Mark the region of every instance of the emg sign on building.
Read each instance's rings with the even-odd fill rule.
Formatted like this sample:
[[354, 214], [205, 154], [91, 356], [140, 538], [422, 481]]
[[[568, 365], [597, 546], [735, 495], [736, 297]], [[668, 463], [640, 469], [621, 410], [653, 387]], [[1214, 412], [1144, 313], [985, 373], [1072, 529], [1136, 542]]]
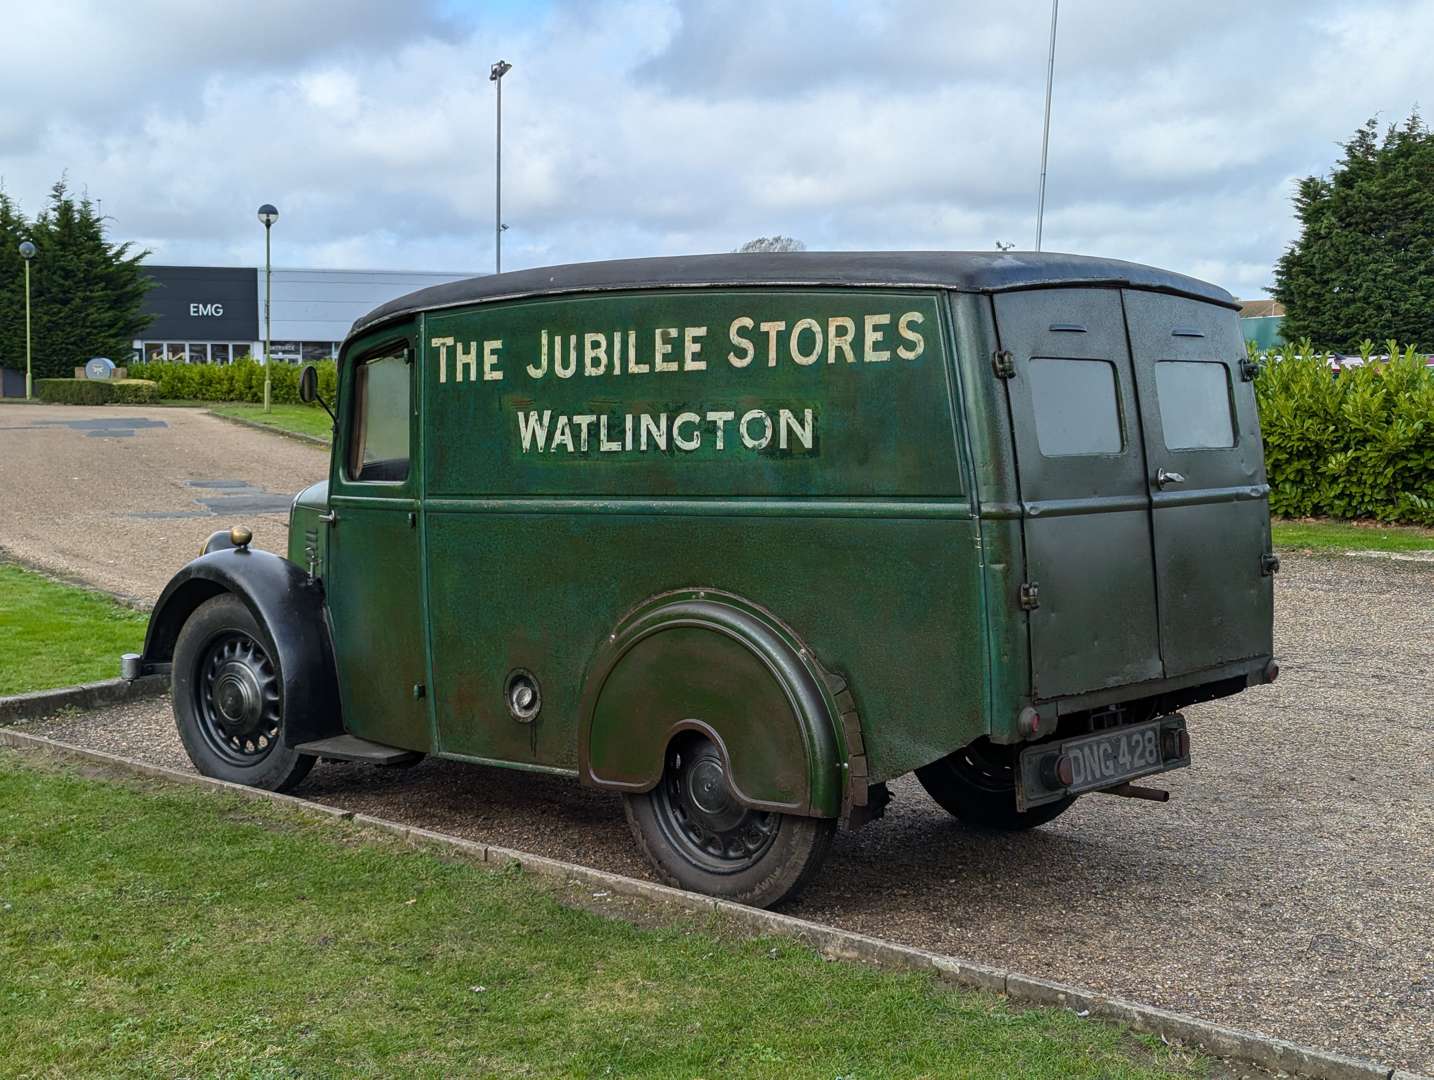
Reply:
[[[145, 310], [155, 317], [142, 338], [134, 341], [135, 358], [153, 362], [227, 363], [244, 356], [263, 358], [263, 269], [250, 267], [145, 266], [154, 285], [145, 298]], [[381, 304], [421, 288], [474, 276], [466, 273], [352, 270], [274, 269], [271, 281], [271, 357], [287, 363], [332, 358], [354, 320]]]

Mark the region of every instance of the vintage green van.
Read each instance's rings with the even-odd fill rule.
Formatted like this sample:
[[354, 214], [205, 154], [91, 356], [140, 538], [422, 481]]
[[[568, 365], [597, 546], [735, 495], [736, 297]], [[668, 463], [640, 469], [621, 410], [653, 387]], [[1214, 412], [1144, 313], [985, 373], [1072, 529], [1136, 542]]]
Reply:
[[179, 734], [201, 773], [278, 790], [295, 787], [318, 757], [406, 765], [424, 755], [564, 775], [623, 796], [636, 840], [665, 881], [759, 906], [793, 895], [817, 871], [839, 822], [855, 827], [881, 814], [890, 780], [913, 771], [939, 804], [975, 827], [1018, 830], [1050, 821], [1088, 791], [1160, 798], [1132, 780], [1189, 764], [1190, 741], [1180, 708], [1272, 680], [1272, 549], [1256, 402], [1232, 296], [1198, 280], [1134, 264], [1050, 253], [751, 253], [622, 261], [527, 270], [429, 288], [384, 305], [358, 321], [341, 349], [330, 476], [296, 497], [284, 554], [260, 550], [242, 526], [219, 534], [162, 592], [132, 674], [170, 671]]

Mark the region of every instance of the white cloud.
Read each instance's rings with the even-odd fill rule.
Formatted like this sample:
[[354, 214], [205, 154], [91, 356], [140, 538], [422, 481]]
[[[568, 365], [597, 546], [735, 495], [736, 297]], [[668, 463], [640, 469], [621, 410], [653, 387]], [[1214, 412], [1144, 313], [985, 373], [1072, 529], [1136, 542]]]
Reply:
[[[991, 247], [995, 241], [1032, 241], [1049, 6], [1042, 0], [1014, 0], [998, 9], [972, 2], [633, 2], [482, 5], [474, 14], [373, 0], [262, 1], [241, 5], [55, 3], [25, 7], [7, 25], [16, 40], [64, 42], [65, 64], [0, 71], [0, 159], [6, 188], [34, 212], [60, 172], [101, 199], [115, 236], [154, 248], [156, 261], [253, 264], [263, 241], [252, 211], [263, 200], [280, 205], [275, 258], [282, 264], [484, 270], [492, 261], [494, 98], [487, 67], [501, 55], [516, 65], [504, 83], [505, 266], [731, 248], [754, 235], [787, 232], [816, 248]], [[1150, 261], [1256, 295], [1295, 229], [1288, 200], [1294, 178], [1328, 168], [1344, 139], [1370, 114], [1402, 119], [1423, 86], [1424, 44], [1434, 39], [1434, 0], [1384, 0], [1349, 8], [1337, 2], [1180, 5], [1094, 0], [1062, 7], [1046, 222], [1046, 247]]]

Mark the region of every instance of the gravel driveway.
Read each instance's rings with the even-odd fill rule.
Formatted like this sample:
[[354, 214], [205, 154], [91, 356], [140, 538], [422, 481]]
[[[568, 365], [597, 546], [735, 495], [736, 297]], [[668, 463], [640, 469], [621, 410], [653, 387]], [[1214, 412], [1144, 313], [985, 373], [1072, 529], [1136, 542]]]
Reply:
[[194, 408], [108, 406], [100, 407], [6, 404], [0, 407], [0, 549], [20, 560], [124, 596], [148, 607], [177, 569], [196, 556], [209, 533], [235, 523], [249, 524], [259, 545], [282, 551], [292, 495], [327, 474], [328, 450], [227, 422]]
[[[1078, 984], [1311, 1045], [1434, 1073], [1434, 648], [1434, 563], [1286, 556], [1277, 583], [1277, 651], [1285, 671], [1277, 684], [1190, 709], [1195, 765], [1155, 781], [1173, 792], [1167, 805], [1089, 795], [1056, 822], [1023, 836], [996, 837], [971, 833], [939, 810], [910, 778], [897, 782], [888, 816], [856, 833], [840, 833], [826, 869], [792, 913], [958, 956]], [[16, 535], [37, 545], [81, 524], [124, 521], [125, 542], [112, 561], [86, 537], [51, 554], [55, 568], [117, 591], [151, 597], [218, 519], [125, 516], [131, 502], [184, 509], [195, 497], [186, 480], [232, 477], [272, 491], [292, 491], [323, 471], [323, 452], [182, 410], [124, 410], [165, 420], [168, 434], [138, 430], [118, 458], [138, 481], [91, 490], [90, 505], [27, 480], [44, 513], [0, 516], [0, 544], [22, 554]], [[636, 876], [649, 876], [627, 833], [618, 799], [547, 776], [431, 761], [395, 772], [326, 762], [315, 769], [298, 793], [321, 801]], [[30, 723], [28, 730], [165, 764], [187, 767], [166, 702], [150, 702]], [[42, 439], [48, 465], [68, 471], [74, 434], [15, 434], [16, 406], [0, 408], [0, 460], [15, 461], [13, 439]], [[15, 469], [0, 470], [0, 498], [14, 507]], [[255, 531], [282, 536], [282, 519], [260, 519]], [[133, 550], [152, 555], [126, 566]]]

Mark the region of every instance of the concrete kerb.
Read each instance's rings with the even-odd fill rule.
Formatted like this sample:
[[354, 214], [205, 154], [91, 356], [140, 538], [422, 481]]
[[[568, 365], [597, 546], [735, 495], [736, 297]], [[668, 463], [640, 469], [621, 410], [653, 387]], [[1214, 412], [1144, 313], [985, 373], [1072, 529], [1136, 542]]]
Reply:
[[27, 693], [0, 698], [0, 723], [49, 715], [65, 709], [89, 709], [157, 696], [166, 692], [170, 685], [168, 676], [152, 675], [139, 678], [132, 681], [118, 678], [54, 689]]
[[330, 441], [321, 437], [289, 430], [276, 426], [240, 417], [225, 415], [206, 409], [205, 414], [225, 422], [238, 425], [322, 447], [327, 450], [331, 445]]
[[163, 767], [14, 730], [0, 729], [0, 746], [44, 752], [186, 784], [202, 786], [289, 806], [303, 813], [335, 819], [398, 836], [410, 844], [456, 853], [493, 866], [519, 865], [525, 872], [647, 900], [661, 907], [686, 913], [715, 915], [724, 926], [756, 936], [776, 936], [803, 943], [829, 959], [864, 962], [895, 969], [931, 971], [947, 983], [999, 993], [1018, 1003], [1071, 1009], [1082, 1015], [1122, 1023], [1138, 1031], [1193, 1045], [1215, 1055], [1320, 1080], [1434, 1080], [1428, 1077], [1348, 1056], [1321, 1051], [1255, 1033], [1222, 1027], [1188, 1016], [1067, 985], [981, 965], [782, 914], [749, 907], [560, 860], [473, 841], [380, 818]]

